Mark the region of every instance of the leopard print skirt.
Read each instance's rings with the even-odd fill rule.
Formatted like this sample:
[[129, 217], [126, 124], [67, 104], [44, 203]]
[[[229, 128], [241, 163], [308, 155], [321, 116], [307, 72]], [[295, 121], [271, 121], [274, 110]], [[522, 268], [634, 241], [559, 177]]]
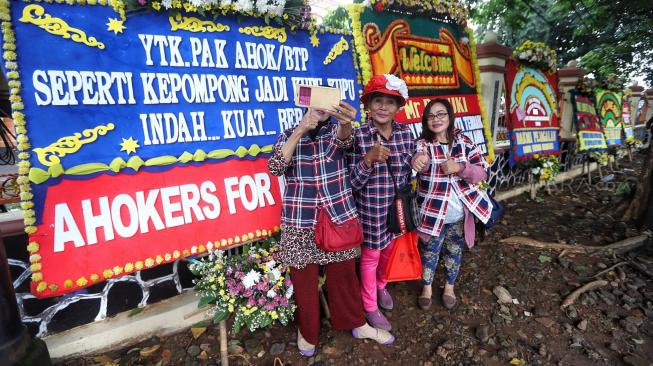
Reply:
[[309, 264], [317, 264], [322, 265], [349, 260], [355, 258], [358, 253], [357, 248], [335, 252], [326, 252], [319, 249], [315, 242], [314, 230], [298, 228], [282, 224], [281, 228], [280, 249], [279, 254], [283, 263], [289, 266], [297, 268], [303, 268]]

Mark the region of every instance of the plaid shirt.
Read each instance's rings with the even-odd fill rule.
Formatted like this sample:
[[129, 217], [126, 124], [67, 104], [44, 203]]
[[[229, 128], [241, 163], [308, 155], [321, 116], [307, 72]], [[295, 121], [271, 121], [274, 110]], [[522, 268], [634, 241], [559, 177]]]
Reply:
[[485, 161], [481, 152], [471, 140], [456, 129], [453, 147], [449, 155], [445, 154], [443, 146], [437, 141], [427, 142], [421, 139], [416, 142], [419, 151], [429, 155], [429, 165], [424, 171], [419, 174], [418, 185], [418, 202], [420, 206], [420, 213], [421, 221], [418, 231], [431, 236], [438, 236], [442, 229], [450, 196], [454, 194], [453, 189], [461, 200], [464, 207], [485, 223], [489, 219], [492, 208], [485, 191], [479, 190], [476, 185], [470, 184], [455, 174], [448, 175], [443, 172], [441, 165], [451, 156], [456, 162], [473, 164], [487, 169], [488, 165]]
[[[378, 129], [371, 122], [355, 130], [354, 152], [350, 156], [350, 162], [351, 182], [354, 189], [356, 202], [364, 233], [364, 243], [368, 248], [380, 250], [384, 248], [398, 235], [387, 231], [386, 220], [388, 209], [392, 203], [395, 195], [395, 188], [386, 164], [377, 162], [369, 169], [363, 160], [365, 155], [373, 146], [377, 140]], [[391, 153], [387, 161], [398, 186], [404, 185], [412, 174], [410, 163], [415, 150], [414, 140], [408, 126], [392, 121], [392, 134], [388, 140], [382, 137], [383, 145], [389, 148]]]
[[269, 171], [274, 175], [285, 177], [286, 186], [283, 195], [281, 224], [299, 228], [314, 229], [317, 218], [318, 206], [326, 206], [330, 217], [335, 223], [339, 224], [357, 216], [345, 158], [346, 150], [350, 150], [353, 143], [353, 136], [345, 141], [338, 140], [336, 134], [337, 125], [331, 124], [321, 128], [314, 142], [307, 134], [302, 136], [296, 147], [290, 163], [286, 163], [281, 152], [282, 147], [295, 128], [289, 129], [279, 136], [274, 146], [272, 155], [268, 162]]

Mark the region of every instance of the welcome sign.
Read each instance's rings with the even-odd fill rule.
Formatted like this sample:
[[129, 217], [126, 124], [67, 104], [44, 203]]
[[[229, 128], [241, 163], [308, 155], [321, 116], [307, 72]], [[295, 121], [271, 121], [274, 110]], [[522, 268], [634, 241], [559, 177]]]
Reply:
[[297, 84], [340, 87], [344, 101], [357, 104], [359, 90], [348, 36], [326, 33], [315, 36], [268, 25], [256, 19], [231, 17], [205, 18], [196, 13], [141, 12], [125, 17], [124, 10], [110, 6], [2, 1], [5, 72], [9, 80], [20, 149], [21, 194], [29, 239], [33, 274], [32, 291], [39, 297], [62, 294], [103, 280], [203, 252], [210, 248], [227, 248], [268, 236], [279, 230], [280, 208], [280, 184], [267, 170], [266, 159], [278, 134], [296, 124], [304, 113], [292, 103]]
[[[480, 99], [480, 78], [475, 57], [476, 52], [471, 31], [451, 22], [389, 11], [380, 12], [360, 5], [350, 7], [357, 51], [361, 58], [362, 79], [367, 82], [372, 75], [385, 74], [394, 74], [406, 81], [409, 93], [409, 98], [405, 107], [395, 116], [398, 121], [409, 125], [416, 139], [421, 133], [421, 121], [424, 108], [429, 101], [436, 98], [447, 98], [454, 108], [456, 127], [473, 140], [490, 162], [494, 157], [490, 134]], [[369, 57], [369, 65], [365, 62]]]

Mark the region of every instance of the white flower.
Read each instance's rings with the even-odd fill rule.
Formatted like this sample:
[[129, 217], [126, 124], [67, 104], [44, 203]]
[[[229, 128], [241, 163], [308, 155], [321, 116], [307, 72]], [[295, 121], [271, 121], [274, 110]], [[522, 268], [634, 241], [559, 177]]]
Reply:
[[531, 171], [532, 174], [536, 175], [540, 174], [541, 168], [539, 167], [535, 167], [537, 168], [533, 168]]
[[398, 91], [404, 99], [408, 99], [408, 90], [405, 81], [391, 74], [384, 74], [387, 81], [386, 84], [386, 88], [390, 90]]
[[269, 271], [269, 276], [271, 277], [272, 281], [276, 281], [281, 275], [281, 273], [279, 269], [277, 268], [273, 268], [273, 269]]
[[294, 292], [294, 290], [293, 285], [290, 285], [287, 290], [285, 295], [287, 299], [290, 299], [292, 296]]
[[242, 11], [246, 12], [253, 9], [254, 5], [251, 0], [237, 0], [235, 4], [238, 9]]
[[169, 9], [172, 7], [172, 0], [162, 0], [161, 3], [161, 4], [164, 8]]
[[213, 243], [210, 241], [208, 241], [206, 245], [206, 247], [207, 251], [211, 252], [213, 248]]
[[274, 298], [276, 296], [276, 292], [274, 290], [270, 289], [266, 294], [267, 297], [270, 298]]
[[252, 287], [257, 284], [260, 278], [260, 273], [254, 270], [250, 270], [245, 276], [242, 281], [242, 282], [246, 289], [248, 289]]

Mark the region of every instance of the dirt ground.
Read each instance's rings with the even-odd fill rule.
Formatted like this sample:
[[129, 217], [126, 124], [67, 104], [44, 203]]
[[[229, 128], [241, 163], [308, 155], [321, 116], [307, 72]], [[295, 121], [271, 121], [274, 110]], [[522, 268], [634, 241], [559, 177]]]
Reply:
[[[229, 334], [230, 365], [579, 365], [653, 365], [653, 245], [650, 240], [648, 245], [627, 253], [563, 254], [558, 251], [509, 246], [498, 241], [503, 238], [518, 235], [543, 241], [587, 245], [606, 245], [641, 233], [611, 216], [622, 198], [616, 193], [620, 183], [637, 175], [642, 155], [635, 155], [635, 163], [625, 163], [613, 172], [604, 169], [604, 177], [610, 181], [580, 188], [580, 178], [555, 189], [552, 196], [540, 191], [540, 199], [533, 201], [524, 195], [505, 201], [507, 210], [501, 224], [490, 232], [484, 242], [464, 252], [462, 270], [457, 282], [458, 306], [449, 312], [441, 304], [439, 291], [434, 294], [434, 306], [428, 311], [419, 310], [416, 303], [419, 287], [418, 281], [389, 284], [389, 290], [395, 300], [394, 310], [385, 312], [392, 324], [396, 342], [389, 346], [353, 339], [349, 333], [331, 330], [325, 318], [316, 356], [309, 358], [300, 357], [296, 347], [296, 326], [276, 326], [252, 333]], [[60, 365], [220, 365], [218, 325], [209, 325], [205, 332], [194, 339], [190, 329], [168, 337], [153, 337], [133, 346], [103, 354], [61, 361]], [[596, 279], [608, 280], [608, 285], [584, 294], [571, 306], [561, 311], [560, 304], [571, 291]], [[500, 304], [494, 292], [497, 285], [505, 288], [513, 299], [511, 303]], [[595, 277], [598, 272], [620, 263], [617, 268]], [[443, 283], [442, 267], [435, 283]]]

